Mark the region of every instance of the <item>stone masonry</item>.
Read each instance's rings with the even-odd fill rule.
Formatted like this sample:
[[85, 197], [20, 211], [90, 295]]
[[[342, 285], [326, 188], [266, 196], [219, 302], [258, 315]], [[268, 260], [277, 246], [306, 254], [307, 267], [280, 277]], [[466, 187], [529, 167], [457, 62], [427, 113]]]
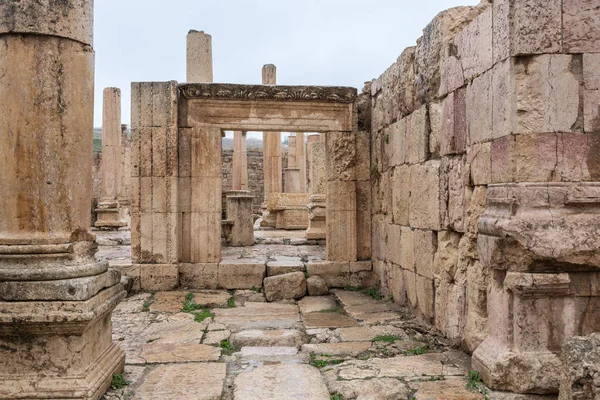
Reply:
[[598, 155], [600, 72], [597, 54], [600, 50], [599, 9], [577, 1], [495, 0], [472, 7], [458, 7], [440, 13], [425, 29], [416, 46], [406, 49], [389, 69], [367, 86], [358, 104], [362, 121], [371, 121], [371, 180], [373, 192], [373, 263], [384, 292], [393, 296], [396, 302], [413, 306], [424, 319], [474, 353], [473, 364], [491, 388], [519, 393], [556, 395], [559, 391], [561, 345], [573, 335], [585, 336], [600, 329], [596, 305], [600, 300], [600, 272], [598, 218], [600, 165]]

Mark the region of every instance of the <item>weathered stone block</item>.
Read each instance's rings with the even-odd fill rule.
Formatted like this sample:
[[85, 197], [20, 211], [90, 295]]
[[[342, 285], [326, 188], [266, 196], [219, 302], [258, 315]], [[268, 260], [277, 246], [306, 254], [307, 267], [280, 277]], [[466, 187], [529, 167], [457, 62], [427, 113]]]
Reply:
[[273, 276], [287, 274], [293, 272], [303, 272], [304, 268], [304, 265], [302, 261], [298, 260], [299, 261], [269, 261], [267, 264], [267, 276]]
[[469, 180], [472, 185], [488, 185], [491, 181], [491, 142], [485, 142], [487, 143], [476, 144], [469, 147], [467, 154], [467, 167], [469, 170], [470, 176]]
[[564, 0], [562, 4], [562, 28], [563, 50], [571, 53], [600, 52], [600, 10], [596, 1], [574, 0]]
[[466, 88], [461, 88], [451, 93], [445, 98], [442, 104], [442, 116], [440, 142], [440, 155], [459, 154], [465, 152], [466, 148], [468, 134], [466, 100], [467, 96], [467, 92]]
[[266, 298], [269, 302], [287, 299], [295, 299], [303, 297], [306, 293], [307, 287], [306, 280], [303, 272], [292, 272], [284, 274], [268, 277], [264, 279], [264, 290]]
[[513, 62], [514, 58], [509, 58], [496, 64], [492, 70], [492, 85], [491, 89], [493, 109], [492, 122], [492, 137], [495, 139], [511, 134], [514, 128], [513, 124], [516, 112], [514, 97], [514, 84], [515, 80]]
[[356, 180], [356, 148], [355, 133], [351, 132], [327, 132], [325, 135], [327, 168], [327, 181], [352, 181]]
[[503, 60], [510, 56], [532, 54], [552, 53], [560, 51], [561, 35], [561, 4], [557, 2], [549, 2], [542, 0], [498, 0], [493, 2], [493, 62]]
[[336, 211], [330, 210], [328, 205], [327, 214], [327, 241], [326, 245], [327, 259], [333, 261], [353, 261], [357, 260], [357, 224], [356, 211]]
[[514, 64], [515, 86], [513, 96], [516, 95], [516, 113], [512, 132], [519, 133], [546, 132], [561, 132], [582, 131], [583, 127], [579, 110], [580, 101], [579, 92], [582, 70], [581, 59], [576, 56], [558, 54], [554, 55], [547, 54], [538, 56], [521, 58], [516, 59]]
[[350, 262], [321, 261], [323, 262], [309, 262], [307, 265], [307, 271], [310, 276], [318, 276], [324, 279], [329, 287], [344, 287], [349, 285], [350, 279], [349, 280], [350, 272]]
[[428, 109], [426, 105], [423, 105], [407, 117], [407, 124], [406, 129], [409, 142], [408, 147], [408, 162], [414, 164], [426, 161], [429, 155], [429, 130]]
[[465, 323], [466, 297], [466, 287], [452, 284], [448, 281], [443, 279], [435, 279], [435, 324], [436, 328], [445, 333], [446, 336], [451, 339], [461, 339], [463, 335]]
[[410, 205], [410, 227], [426, 229], [439, 230], [441, 225], [440, 220], [440, 179], [439, 175], [440, 169], [440, 160], [433, 160], [419, 165], [411, 166], [410, 177], [411, 188]]
[[322, 277], [318, 276], [310, 276], [306, 281], [307, 289], [309, 296], [325, 296], [329, 294], [329, 290], [328, 286], [326, 282]]
[[398, 265], [401, 265], [402, 256], [401, 245], [402, 227], [398, 225], [394, 224], [387, 224], [387, 240], [384, 240], [386, 249], [385, 254], [385, 259]]
[[466, 103], [468, 127], [468, 143], [471, 144], [479, 143], [490, 140], [492, 137], [492, 79], [492, 70], [489, 71], [478, 77], [473, 80], [467, 89]]
[[516, 140], [514, 135], [509, 135], [493, 140], [491, 144], [491, 168], [492, 183], [510, 182], [514, 181], [516, 166], [515, 154]]
[[410, 179], [411, 167], [405, 165], [396, 167], [393, 172], [391, 188], [392, 194], [392, 202], [391, 207], [394, 223], [401, 225], [408, 226], [409, 224], [410, 196]]
[[165, 291], [177, 289], [179, 285], [178, 264], [142, 264], [140, 267], [140, 285], [142, 290], [151, 291]]
[[594, 399], [600, 397], [600, 381], [598, 381], [598, 375], [600, 371], [600, 333], [593, 333], [589, 336], [583, 337], [574, 337], [568, 340], [563, 346], [561, 358], [563, 362], [563, 368], [562, 368], [559, 400], [577, 400]]
[[417, 294], [417, 290], [416, 275], [414, 271], [409, 271], [405, 269], [401, 269], [403, 277], [402, 282], [408, 304], [413, 307], [417, 307], [418, 303]]
[[434, 283], [433, 279], [428, 278], [415, 274], [416, 284], [416, 294], [419, 312], [426, 318], [429, 320], [433, 320], [434, 316], [434, 302], [435, 298], [434, 287]]
[[220, 288], [229, 289], [241, 289], [262, 288], [263, 280], [266, 274], [266, 265], [258, 260], [246, 259], [237, 259], [235, 260], [225, 260], [219, 263], [218, 268], [218, 283]]
[[[468, 25], [461, 31], [456, 36], [454, 43], [456, 47], [457, 57], [460, 61], [465, 80], [467, 80], [488, 70], [492, 67], [493, 63], [492, 46], [492, 8], [490, 5]], [[453, 90], [463, 85], [462, 81], [458, 86], [451, 88]]]
[[440, 186], [441, 195], [440, 199], [441, 207], [440, 212], [442, 221], [442, 226], [451, 228], [459, 232], [464, 232], [465, 228], [465, 215], [466, 203], [465, 192], [468, 181], [468, 171], [466, 165], [466, 155], [461, 156], [447, 157], [443, 157], [441, 161], [441, 188]]
[[600, 54], [596, 53], [594, 54], [583, 54], [582, 58], [583, 64], [583, 73], [584, 85], [586, 89], [591, 90], [596, 90], [600, 89]]
[[426, 278], [433, 279], [433, 269], [434, 257], [437, 250], [437, 233], [430, 230], [424, 230], [416, 229], [413, 231], [414, 259], [415, 270], [418, 275]]
[[356, 181], [369, 181], [371, 172], [370, 171], [371, 167], [370, 146], [370, 132], [360, 131], [355, 133], [356, 151]]
[[584, 129], [586, 133], [600, 132], [600, 90], [584, 90], [584, 122], [585, 124]]
[[218, 263], [204, 263], [202, 264], [179, 264], [179, 284], [182, 289], [218, 289]]
[[409, 156], [409, 148], [410, 144], [407, 132], [408, 117], [397, 121], [390, 126], [384, 137], [384, 147], [385, 151], [388, 155], [390, 166], [397, 166], [408, 162]]
[[430, 156], [433, 158], [438, 158], [440, 154], [440, 145], [442, 126], [442, 117], [443, 103], [439, 102], [429, 103], [429, 121], [430, 127], [429, 148]]
[[414, 251], [413, 230], [408, 227], [401, 227], [400, 246], [400, 262], [399, 264], [403, 269], [411, 271], [415, 271], [415, 256]]

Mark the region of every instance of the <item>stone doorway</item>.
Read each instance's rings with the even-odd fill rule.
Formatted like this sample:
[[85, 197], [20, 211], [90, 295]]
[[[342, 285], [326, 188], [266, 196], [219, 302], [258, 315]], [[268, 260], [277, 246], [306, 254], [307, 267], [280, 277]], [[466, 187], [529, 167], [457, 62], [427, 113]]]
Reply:
[[176, 289], [184, 281], [187, 288], [229, 288], [225, 282], [232, 275], [264, 274], [267, 266], [248, 265], [232, 267], [222, 262], [221, 143], [223, 131], [321, 132], [325, 143], [325, 168], [327, 200], [326, 261], [307, 266], [316, 274], [332, 275], [331, 282], [348, 283], [361, 272], [371, 271], [370, 226], [369, 139], [367, 133], [358, 132], [355, 126], [356, 117], [354, 109], [357, 89], [340, 87], [207, 84], [179, 84], [172, 82], [134, 83], [132, 89], [133, 168], [134, 190], [132, 204], [132, 262], [139, 271], [141, 287], [148, 290]]

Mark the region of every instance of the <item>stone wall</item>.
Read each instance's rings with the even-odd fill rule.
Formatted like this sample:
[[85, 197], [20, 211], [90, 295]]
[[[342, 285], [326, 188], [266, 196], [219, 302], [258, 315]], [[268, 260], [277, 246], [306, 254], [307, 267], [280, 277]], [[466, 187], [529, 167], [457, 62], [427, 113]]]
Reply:
[[[502, 274], [493, 275], [496, 268], [484, 267], [478, 244], [478, 220], [486, 209], [488, 185], [527, 182], [569, 184], [600, 180], [600, 27], [598, 1], [590, 8], [580, 1], [513, 0], [484, 1], [475, 7], [459, 7], [442, 12], [425, 28], [415, 47], [407, 48], [390, 68], [366, 87], [371, 104], [373, 223], [372, 236], [374, 268], [380, 279], [383, 293], [393, 295], [395, 302], [410, 305], [449, 337], [455, 339], [472, 351], [488, 336], [488, 291], [492, 285], [492, 277], [501, 282]], [[520, 392], [555, 392], [554, 382], [545, 388], [521, 387]], [[545, 257], [556, 271], [560, 263], [550, 255]], [[599, 267], [594, 262], [579, 260], [588, 270]], [[529, 250], [535, 245], [533, 240], [521, 246]]]

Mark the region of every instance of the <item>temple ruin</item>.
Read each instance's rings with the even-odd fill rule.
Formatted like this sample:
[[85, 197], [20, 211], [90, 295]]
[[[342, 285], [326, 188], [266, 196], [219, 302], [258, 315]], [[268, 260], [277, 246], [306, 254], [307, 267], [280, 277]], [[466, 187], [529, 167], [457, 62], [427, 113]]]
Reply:
[[[121, 96], [119, 88], [104, 88], [101, 154], [91, 155], [93, 122], [93, 2], [89, 0], [46, 1], [0, 0], [0, 239], [0, 399], [329, 399], [597, 400], [600, 396], [600, 8], [600, 1], [484, 0], [477, 6], [452, 8], [437, 14], [414, 45], [404, 50], [389, 68], [362, 88], [278, 84], [275, 64], [263, 65], [261, 84], [213, 83], [212, 37], [194, 29], [187, 36], [187, 82], [132, 82], [131, 138], [121, 120]], [[262, 150], [247, 148], [248, 132], [262, 132]], [[232, 150], [222, 148], [226, 132], [231, 132]]]

